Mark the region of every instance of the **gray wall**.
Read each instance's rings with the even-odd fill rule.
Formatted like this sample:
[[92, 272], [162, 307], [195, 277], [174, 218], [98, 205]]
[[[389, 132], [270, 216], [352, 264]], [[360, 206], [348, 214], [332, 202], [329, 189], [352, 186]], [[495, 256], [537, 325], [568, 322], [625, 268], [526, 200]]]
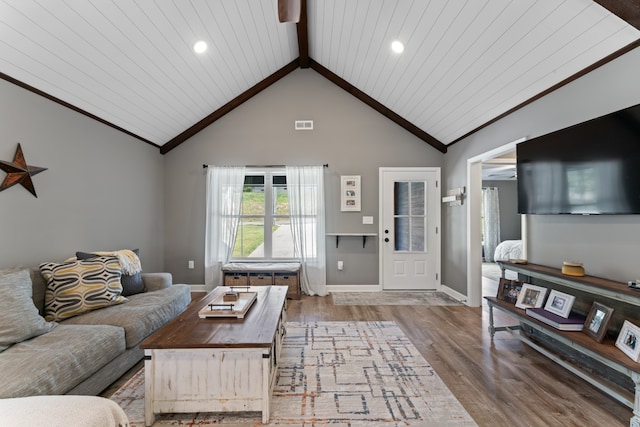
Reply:
[[[640, 103], [640, 85], [637, 80], [640, 69], [640, 47], [632, 51], [487, 127], [450, 147], [445, 157], [444, 180], [447, 188], [466, 185], [468, 159], [523, 137], [532, 138], [618, 110]], [[637, 266], [640, 258], [640, 216], [528, 216], [529, 235], [528, 258], [530, 262], [551, 266], [560, 267], [564, 260], [577, 260], [584, 263], [587, 274], [623, 281], [637, 278], [640, 272]], [[466, 256], [467, 224], [466, 209], [451, 210], [451, 215], [443, 216], [444, 233], [443, 268], [444, 283], [466, 295]]]
[[[110, 250], [125, 248], [140, 248], [144, 271], [157, 271], [163, 268], [163, 161], [158, 149], [0, 79], [0, 127], [2, 134], [0, 145], [0, 160], [12, 161], [19, 141], [28, 165], [44, 167], [49, 169], [33, 177], [37, 198], [18, 184], [0, 193], [0, 268], [20, 266], [36, 266], [45, 261], [59, 261], [75, 255], [75, 251]], [[0, 179], [4, 179], [5, 173], [0, 171]]]
[[[157, 149], [6, 82], [0, 80], [0, 128], [3, 132], [0, 153], [1, 160], [12, 160], [18, 141], [22, 144], [28, 164], [50, 168], [34, 178], [38, 199], [19, 186], [0, 192], [0, 268], [22, 265], [29, 266], [70, 256], [76, 251], [140, 247], [145, 271], [164, 269], [173, 273], [177, 281], [203, 284], [204, 208], [204, 173], [201, 164], [330, 164], [326, 172], [327, 202], [327, 231], [356, 232], [378, 232], [378, 166], [443, 166], [443, 189], [467, 185], [467, 159], [525, 136], [531, 138], [640, 103], [640, 85], [636, 82], [640, 63], [639, 48], [451, 146], [444, 156], [309, 69], [296, 71], [163, 157]], [[529, 261], [558, 267], [566, 259], [583, 261], [588, 274], [620, 280], [637, 279], [640, 235], [640, 216], [529, 216]], [[378, 244], [370, 241], [363, 251], [360, 239], [344, 239], [336, 251], [334, 240], [327, 238], [328, 284], [378, 284]], [[443, 283], [466, 295], [466, 208], [442, 208], [443, 234]], [[339, 213], [337, 192], [340, 174], [358, 174], [363, 176], [363, 210], [359, 213]], [[314, 119], [315, 131], [294, 132], [293, 120]], [[375, 216], [374, 226], [361, 225], [362, 214]], [[344, 259], [345, 271], [337, 272], [334, 261]], [[196, 260], [196, 270], [187, 270], [188, 259]]]
[[521, 217], [517, 210], [517, 181], [500, 180], [496, 181], [485, 180], [482, 187], [498, 187], [500, 220], [500, 230], [501, 240], [519, 240], [521, 237]]
[[[166, 171], [165, 178], [166, 196], [165, 200], [166, 236], [165, 267], [179, 280], [195, 284], [204, 284], [204, 253], [205, 173], [201, 164], [226, 165], [259, 165], [272, 164], [309, 165], [330, 164], [325, 173], [327, 232], [378, 232], [378, 167], [417, 166], [442, 167], [444, 155], [378, 113], [312, 70], [297, 70], [253, 98], [167, 154], [165, 158]], [[369, 239], [363, 250], [361, 238], [342, 238], [336, 250], [335, 238], [326, 238], [328, 285], [378, 285], [378, 245], [376, 239]], [[362, 212], [339, 212], [339, 191], [340, 175], [362, 175]], [[314, 120], [314, 131], [294, 131], [294, 120]], [[362, 215], [375, 216], [374, 225], [362, 225]], [[344, 260], [344, 271], [336, 270], [337, 260]], [[195, 270], [187, 269], [188, 260], [195, 260]]]

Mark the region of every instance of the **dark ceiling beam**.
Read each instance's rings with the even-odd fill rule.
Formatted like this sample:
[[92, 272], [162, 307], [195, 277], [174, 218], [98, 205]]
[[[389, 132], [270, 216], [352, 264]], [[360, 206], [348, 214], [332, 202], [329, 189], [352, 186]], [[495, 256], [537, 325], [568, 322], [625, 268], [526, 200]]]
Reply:
[[297, 34], [299, 50], [300, 68], [309, 68], [309, 58], [308, 35], [308, 25], [307, 2], [306, 0], [301, 0], [300, 21], [296, 24], [297, 28]]
[[332, 72], [324, 67], [314, 60], [310, 58], [310, 68], [314, 70], [332, 82], [372, 108], [389, 119], [443, 153], [447, 153], [447, 146], [402, 117], [371, 97]]
[[258, 83], [192, 126], [169, 141], [159, 149], [163, 155], [167, 153], [181, 144], [185, 141], [199, 132], [256, 95], [263, 90], [267, 88], [298, 68], [300, 60], [296, 59], [290, 63]]
[[594, 0], [594, 1], [632, 26], [639, 30], [640, 30], [640, 0]]
[[126, 134], [132, 137], [158, 148], [158, 145], [144, 138], [125, 129], [80, 108], [62, 100], [38, 89], [14, 78], [6, 74], [0, 72], [0, 79], [4, 80], [38, 95], [69, 109], [81, 114], [101, 123]]
[[451, 142], [448, 146], [450, 146], [464, 139], [486, 127], [498, 121], [516, 111], [524, 107], [566, 85], [600, 67], [601, 66], [606, 64], [636, 48], [640, 47], [640, 40], [636, 40], [623, 48], [606, 57], [549, 88], [494, 118]]

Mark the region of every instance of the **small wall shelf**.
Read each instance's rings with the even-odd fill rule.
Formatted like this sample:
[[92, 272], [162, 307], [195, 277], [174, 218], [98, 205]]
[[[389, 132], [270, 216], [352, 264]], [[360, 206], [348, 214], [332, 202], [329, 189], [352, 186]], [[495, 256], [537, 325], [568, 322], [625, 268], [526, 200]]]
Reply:
[[363, 241], [363, 249], [365, 246], [367, 237], [377, 237], [378, 233], [326, 233], [326, 236], [335, 236], [336, 238], [336, 247], [337, 249], [339, 245], [339, 241], [340, 237], [362, 237]]

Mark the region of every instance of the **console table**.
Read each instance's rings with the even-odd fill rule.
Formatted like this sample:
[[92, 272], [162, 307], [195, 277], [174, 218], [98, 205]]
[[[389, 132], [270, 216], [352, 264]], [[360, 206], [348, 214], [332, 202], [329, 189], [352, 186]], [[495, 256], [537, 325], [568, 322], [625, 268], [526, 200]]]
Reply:
[[286, 331], [286, 286], [260, 286], [250, 288], [250, 292], [257, 292], [256, 300], [244, 319], [230, 318], [200, 318], [198, 312], [229, 289], [218, 287], [197, 302], [193, 303], [182, 313], [142, 342], [140, 346], [144, 350], [145, 388], [145, 425], [151, 426], [157, 413], [262, 411], [262, 423], [268, 424], [271, 395], [275, 382], [277, 365]]
[[[607, 337], [601, 344], [581, 332], [568, 332], [558, 330], [527, 315], [525, 311], [495, 297], [485, 296], [489, 309], [489, 331], [492, 337], [497, 331], [520, 332], [516, 335], [521, 341], [627, 406], [634, 410], [630, 423], [630, 427], [640, 427], [640, 365], [629, 358], [615, 346], [615, 338]], [[535, 264], [517, 264], [506, 261], [498, 261], [503, 273], [507, 269], [517, 272], [528, 277], [528, 282], [533, 278], [545, 281], [544, 286], [552, 289], [559, 286], [579, 291], [602, 303], [628, 309], [625, 314], [640, 306], [640, 292], [628, 288], [626, 284], [592, 276], [576, 277], [563, 275], [559, 269]], [[631, 393], [607, 380], [592, 373], [578, 364], [567, 361], [557, 352], [547, 346], [539, 344], [522, 333], [525, 327], [549, 337], [581, 355], [591, 359], [630, 379], [635, 386], [635, 393]], [[494, 308], [503, 311], [514, 317], [519, 321], [518, 325], [503, 326], [495, 327], [493, 313]]]

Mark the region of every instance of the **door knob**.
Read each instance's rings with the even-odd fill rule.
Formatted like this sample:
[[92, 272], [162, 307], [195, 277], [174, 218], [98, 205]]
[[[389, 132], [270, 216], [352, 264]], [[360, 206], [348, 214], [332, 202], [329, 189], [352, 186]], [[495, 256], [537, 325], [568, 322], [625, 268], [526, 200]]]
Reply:
[[385, 238], [384, 240], [385, 242], [389, 242], [389, 238]]
[[389, 230], [387, 229], [386, 228], [384, 232], [386, 233], [384, 234], [387, 234], [389, 233]]

